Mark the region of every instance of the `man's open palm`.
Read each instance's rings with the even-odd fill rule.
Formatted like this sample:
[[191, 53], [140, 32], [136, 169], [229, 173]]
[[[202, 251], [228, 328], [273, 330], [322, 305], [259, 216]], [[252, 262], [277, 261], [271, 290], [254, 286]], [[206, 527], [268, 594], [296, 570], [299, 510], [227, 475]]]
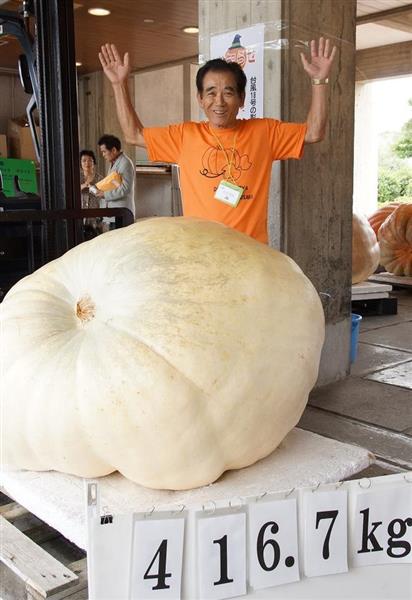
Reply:
[[129, 54], [126, 52], [122, 60], [115, 45], [111, 44], [106, 44], [101, 47], [101, 51], [99, 54], [99, 58], [106, 76], [112, 84], [116, 84], [124, 82], [127, 78], [130, 70], [129, 61]]
[[318, 43], [314, 40], [311, 40], [310, 45], [311, 56], [309, 62], [303, 53], [300, 54], [304, 70], [306, 71], [311, 78], [323, 79], [328, 77], [329, 75], [332, 64], [337, 51], [335, 45], [330, 52], [330, 41], [321, 37]]

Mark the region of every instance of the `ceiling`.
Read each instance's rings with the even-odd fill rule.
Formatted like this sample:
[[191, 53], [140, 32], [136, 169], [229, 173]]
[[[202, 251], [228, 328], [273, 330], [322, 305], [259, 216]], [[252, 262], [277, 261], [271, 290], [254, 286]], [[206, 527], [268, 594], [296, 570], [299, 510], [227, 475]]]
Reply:
[[412, 0], [358, 0], [357, 5], [357, 28], [356, 35], [357, 39], [356, 44], [357, 50], [408, 41], [412, 41]]
[[[74, 4], [76, 49], [76, 59], [82, 63], [79, 74], [96, 71], [101, 68], [98, 59], [98, 52], [101, 45], [107, 41], [117, 43], [120, 52], [129, 51], [133, 70], [198, 56], [198, 36], [184, 33], [181, 28], [190, 25], [196, 25], [198, 21], [198, 0], [75, 0]], [[412, 40], [412, 0], [357, 0], [357, 49], [383, 45]], [[19, 45], [15, 40], [2, 37], [0, 41], [0, 68], [16, 68], [17, 56], [22, 52]], [[96, 17], [88, 14], [87, 9], [95, 6], [112, 10], [110, 17]], [[0, 9], [17, 11], [21, 6], [21, 0], [0, 0]], [[149, 18], [154, 22], [144, 22]]]
[[[184, 26], [198, 25], [198, 0], [74, 0], [76, 59], [83, 64], [79, 69], [80, 74], [101, 69], [98, 57], [100, 46], [106, 42], [112, 42], [117, 44], [121, 52], [129, 51], [133, 71], [154, 65], [176, 61], [185, 58], [198, 56], [198, 34], [188, 34], [181, 31]], [[20, 46], [15, 40], [9, 39], [7, 44], [1, 45], [4, 39], [0, 38], [0, 66], [12, 68], [16, 66], [16, 56], [21, 53]], [[103, 17], [98, 17], [88, 14], [87, 9], [97, 6], [111, 10], [111, 15]], [[17, 11], [21, 6], [21, 0], [11, 0], [4, 3], [0, 2], [0, 9]], [[153, 23], [144, 22], [145, 19], [153, 20]]]

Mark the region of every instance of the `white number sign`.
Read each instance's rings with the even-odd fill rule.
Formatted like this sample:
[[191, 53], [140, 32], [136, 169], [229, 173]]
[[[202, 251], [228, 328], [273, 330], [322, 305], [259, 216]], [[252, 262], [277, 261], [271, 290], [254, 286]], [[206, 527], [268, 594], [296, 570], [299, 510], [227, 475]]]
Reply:
[[347, 490], [335, 490], [335, 491], [315, 492], [308, 491], [303, 494], [304, 547], [304, 572], [307, 577], [339, 573], [348, 571], [347, 552]]
[[246, 516], [243, 512], [235, 514], [204, 518], [199, 518], [197, 522], [198, 592], [201, 600], [218, 600], [246, 594]]
[[351, 536], [352, 560], [353, 566], [362, 566], [389, 563], [412, 563], [412, 484], [404, 484], [396, 488], [386, 488], [382, 486], [380, 490], [364, 493], [360, 487], [354, 503], [355, 507], [352, 521]]
[[185, 522], [183, 518], [169, 519], [149, 519], [135, 521], [132, 565], [131, 592], [131, 600], [156, 598], [179, 599], [181, 587], [184, 534], [184, 526]]
[[297, 513], [296, 498], [267, 502], [257, 502], [249, 505], [248, 531], [249, 535], [249, 571], [250, 585], [256, 590], [299, 580], [297, 520]]

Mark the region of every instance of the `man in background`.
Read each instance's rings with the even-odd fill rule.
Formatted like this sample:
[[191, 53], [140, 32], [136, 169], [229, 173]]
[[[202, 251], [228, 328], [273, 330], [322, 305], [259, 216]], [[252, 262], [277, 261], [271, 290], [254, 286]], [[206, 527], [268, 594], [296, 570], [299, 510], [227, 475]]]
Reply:
[[[135, 203], [134, 199], [135, 183], [135, 166], [132, 160], [122, 152], [120, 140], [115, 135], [104, 134], [98, 141], [99, 148], [103, 157], [109, 164], [108, 175], [114, 172], [118, 173], [121, 177], [121, 183], [116, 189], [109, 191], [104, 191], [97, 190], [96, 195], [100, 200], [101, 208], [106, 208], [126, 207], [135, 215]], [[110, 218], [110, 223], [114, 222], [114, 218]]]

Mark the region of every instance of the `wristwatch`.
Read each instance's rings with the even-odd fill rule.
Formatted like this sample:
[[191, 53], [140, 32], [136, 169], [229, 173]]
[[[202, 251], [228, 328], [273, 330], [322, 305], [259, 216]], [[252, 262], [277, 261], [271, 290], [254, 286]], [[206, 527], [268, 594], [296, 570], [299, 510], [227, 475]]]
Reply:
[[321, 79], [313, 78], [312, 77], [311, 83], [312, 81], [312, 85], [321, 85], [328, 84], [329, 81], [328, 78]]

